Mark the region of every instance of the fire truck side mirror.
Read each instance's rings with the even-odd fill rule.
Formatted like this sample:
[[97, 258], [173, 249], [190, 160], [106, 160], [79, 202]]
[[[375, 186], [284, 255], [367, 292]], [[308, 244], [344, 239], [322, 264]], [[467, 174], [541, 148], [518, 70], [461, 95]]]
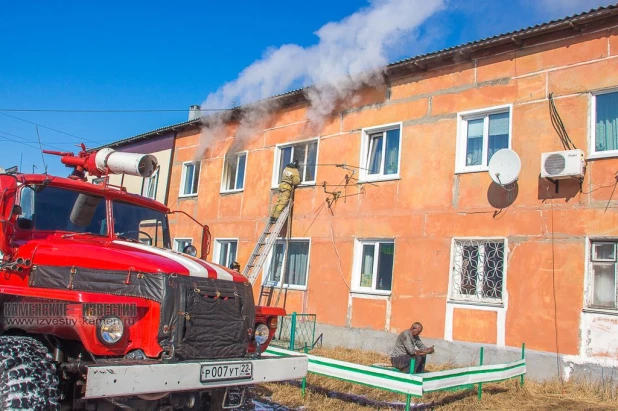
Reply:
[[7, 254], [10, 250], [9, 243], [9, 239], [7, 235], [8, 226], [7, 222], [12, 216], [17, 190], [17, 178], [13, 175], [2, 174], [0, 177], [0, 220], [3, 224], [0, 224], [0, 253]]
[[203, 231], [201, 248], [201, 252], [200, 259], [205, 260], [210, 252], [211, 236], [209, 229], [210, 228], [206, 225], [203, 226]]

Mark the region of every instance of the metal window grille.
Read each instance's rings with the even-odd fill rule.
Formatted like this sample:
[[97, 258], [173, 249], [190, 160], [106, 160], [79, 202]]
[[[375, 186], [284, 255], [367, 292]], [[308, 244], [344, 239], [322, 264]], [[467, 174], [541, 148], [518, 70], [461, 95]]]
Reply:
[[503, 293], [504, 265], [505, 253], [505, 244], [503, 240], [463, 240], [455, 240], [453, 256], [451, 300], [458, 300], [497, 303], [502, 303]]

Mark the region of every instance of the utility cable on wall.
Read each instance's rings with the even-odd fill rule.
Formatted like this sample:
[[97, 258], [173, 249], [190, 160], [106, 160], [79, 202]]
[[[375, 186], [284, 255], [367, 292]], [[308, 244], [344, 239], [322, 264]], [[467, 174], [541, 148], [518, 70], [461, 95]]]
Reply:
[[552, 287], [554, 306], [554, 327], [555, 335], [556, 353], [556, 357], [558, 377], [563, 385], [564, 382], [561, 370], [560, 357], [559, 343], [558, 320], [557, 300], [555, 278], [555, 256], [554, 233], [554, 217], [553, 198], [554, 197], [550, 198], [551, 214], [551, 241], [552, 263]]
[[569, 137], [567, 133], [564, 125], [557, 110], [553, 97], [553, 93], [549, 93], [549, 104], [550, 118], [553, 126], [558, 135], [565, 150], [571, 150], [576, 149], [574, 144]]

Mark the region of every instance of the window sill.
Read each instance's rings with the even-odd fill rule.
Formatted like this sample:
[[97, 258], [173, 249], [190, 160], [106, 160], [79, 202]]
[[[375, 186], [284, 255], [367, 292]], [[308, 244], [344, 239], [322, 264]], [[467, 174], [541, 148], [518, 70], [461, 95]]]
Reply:
[[370, 177], [365, 176], [358, 180], [357, 184], [361, 184], [379, 182], [392, 181], [401, 180], [401, 176], [399, 174], [395, 175], [386, 175], [382, 176]]
[[376, 297], [381, 297], [385, 299], [389, 298], [391, 296], [392, 292], [393, 291], [389, 291], [367, 290], [351, 290], [350, 294], [353, 298], [355, 297], [359, 298]]
[[614, 316], [618, 316], [618, 309], [611, 309], [597, 308], [593, 308], [587, 307], [582, 310], [582, 312], [586, 313], [595, 314], [600, 314]]
[[586, 161], [591, 161], [597, 160], [614, 158], [618, 158], [618, 151], [613, 150], [615, 151], [593, 153], [589, 155], [586, 159]]
[[231, 195], [240, 193], [244, 192], [244, 189], [239, 189], [235, 190], [232, 190], [220, 191], [220, 195]]
[[[307, 286], [287, 285], [285, 285], [281, 288], [294, 291], [307, 291]], [[266, 287], [274, 287], [275, 290], [282, 287], [281, 286], [280, 284], [274, 284], [264, 283], [263, 286]]]
[[178, 198], [181, 199], [188, 199], [197, 197], [198, 195], [196, 192], [195, 194], [191, 194], [179, 195]]
[[488, 167], [481, 167], [483, 168], [465, 169], [461, 169], [455, 170], [455, 173], [453, 173], [457, 175], [462, 174], [481, 173], [490, 171], [489, 170]]
[[477, 301], [457, 300], [453, 300], [449, 299], [448, 301], [447, 299], [447, 304], [456, 305], [473, 306], [477, 306], [497, 308], [504, 308], [504, 304], [501, 302], [495, 302]]

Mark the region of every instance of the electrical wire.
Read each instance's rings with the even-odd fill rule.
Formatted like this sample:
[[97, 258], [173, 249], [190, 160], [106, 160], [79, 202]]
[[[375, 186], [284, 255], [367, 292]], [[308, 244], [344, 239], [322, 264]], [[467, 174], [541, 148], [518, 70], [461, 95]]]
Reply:
[[551, 212], [551, 241], [552, 263], [552, 287], [554, 306], [554, 322], [556, 350], [556, 356], [557, 368], [558, 376], [562, 384], [564, 384], [561, 368], [559, 353], [560, 353], [559, 346], [558, 320], [557, 299], [556, 295], [555, 272], [555, 257], [554, 234], [554, 219], [553, 196], [550, 200]]
[[341, 258], [339, 254], [335, 243], [334, 232], [332, 224], [332, 217], [329, 221], [331, 237], [331, 239], [335, 253], [337, 257], [339, 265], [339, 272], [342, 279], [349, 291], [351, 291], [351, 287], [350, 286], [347, 282], [343, 274], [343, 271], [341, 262]]
[[[94, 140], [92, 140], [69, 133], [56, 129], [37, 123], [18, 117], [11, 115], [8, 114], [1, 111], [0, 110], [0, 114], [15, 119], [34, 125], [43, 128], [59, 133], [73, 137], [78, 139], [84, 141], [97, 144], [101, 143]], [[112, 141], [114, 140], [110, 140], [110, 142]]]
[[553, 97], [553, 93], [549, 93], [549, 104], [550, 118], [553, 126], [558, 135], [565, 150], [571, 150], [576, 149], [574, 144], [569, 137], [555, 105]]
[[42, 143], [40, 141], [32, 140], [22, 136], [17, 135], [1, 130], [0, 129], [0, 134], [2, 134], [18, 138], [25, 141], [30, 142], [37, 144], [41, 143], [41, 144], [47, 147], [49, 147], [57, 150], [64, 151], [64, 149], [45, 143]]
[[609, 199], [605, 209], [604, 212], [604, 214], [607, 210], [612, 200], [616, 187], [618, 184], [618, 180], [617, 178], [615, 185], [614, 183], [614, 187], [612, 191]]

